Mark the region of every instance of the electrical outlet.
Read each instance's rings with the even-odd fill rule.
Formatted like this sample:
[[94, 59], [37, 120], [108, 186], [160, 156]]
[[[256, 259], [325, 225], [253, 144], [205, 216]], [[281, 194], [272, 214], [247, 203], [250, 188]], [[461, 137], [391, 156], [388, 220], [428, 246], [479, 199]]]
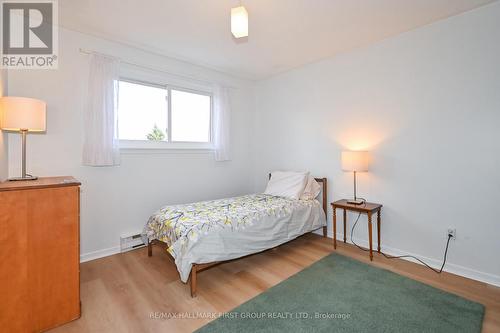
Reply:
[[452, 228], [448, 228], [447, 233], [447, 237], [451, 235], [451, 240], [455, 240], [456, 238], [456, 229]]

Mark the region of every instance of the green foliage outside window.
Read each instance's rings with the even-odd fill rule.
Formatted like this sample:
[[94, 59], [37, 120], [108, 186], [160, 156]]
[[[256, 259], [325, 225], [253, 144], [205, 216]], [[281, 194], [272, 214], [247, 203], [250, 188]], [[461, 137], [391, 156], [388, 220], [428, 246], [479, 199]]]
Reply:
[[147, 139], [151, 141], [161, 141], [165, 139], [165, 135], [163, 131], [157, 127], [156, 123], [153, 128], [151, 133], [147, 134]]

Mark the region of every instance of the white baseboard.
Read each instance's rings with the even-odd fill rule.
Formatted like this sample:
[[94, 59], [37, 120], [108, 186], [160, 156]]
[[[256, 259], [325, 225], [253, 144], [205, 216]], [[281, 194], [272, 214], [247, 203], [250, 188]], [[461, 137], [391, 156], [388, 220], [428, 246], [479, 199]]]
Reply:
[[[479, 271], [469, 268], [447, 262], [443, 270], [450, 273], [499, 287], [500, 287], [500, 276], [495, 275]], [[442, 264], [442, 259], [436, 259], [427, 257], [399, 249], [385, 246], [382, 243], [381, 250], [386, 254], [394, 256], [407, 255], [415, 256], [424, 261], [430, 266], [439, 270]], [[368, 241], [354, 237], [354, 241], [359, 245], [366, 248], [369, 246]], [[412, 258], [400, 258], [402, 259], [422, 265], [420, 262]], [[343, 234], [337, 232], [337, 241], [343, 241]], [[333, 233], [329, 232], [328, 237], [333, 239]], [[352, 245], [348, 236], [347, 242]], [[374, 245], [376, 249], [376, 241]]]
[[[444, 271], [468, 278], [500, 287], [500, 276], [495, 275], [479, 271], [473, 269], [450, 263], [447, 263], [444, 269]], [[442, 264], [442, 260], [427, 257], [395, 248], [384, 246], [382, 244], [382, 251], [386, 254], [394, 256], [405, 255], [411, 255], [423, 260], [430, 266], [438, 270]], [[108, 248], [87, 253], [80, 255], [80, 261], [81, 263], [85, 262], [120, 253], [120, 246], [116, 246], [114, 247]], [[359, 245], [364, 247], [368, 247], [368, 241], [354, 237], [355, 242]], [[401, 258], [418, 264], [422, 264], [421, 263], [411, 258]], [[337, 233], [337, 240], [343, 240], [343, 234]], [[314, 232], [322, 235], [322, 230], [320, 229]], [[328, 237], [333, 239], [333, 234], [329, 232]], [[348, 243], [350, 243], [350, 239], [347, 239]]]
[[116, 246], [114, 247], [108, 248], [95, 251], [86, 253], [80, 255], [80, 263], [81, 263], [113, 255], [119, 253], [120, 253], [120, 246]]

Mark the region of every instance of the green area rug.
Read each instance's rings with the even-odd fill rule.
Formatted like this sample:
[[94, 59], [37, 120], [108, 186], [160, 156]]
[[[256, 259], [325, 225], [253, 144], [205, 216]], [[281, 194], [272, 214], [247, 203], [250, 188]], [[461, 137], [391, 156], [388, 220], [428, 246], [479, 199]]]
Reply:
[[337, 254], [331, 254], [307, 268], [206, 325], [197, 332], [314, 332], [473, 332], [480, 332], [484, 313], [484, 306], [383, 269], [377, 268]]

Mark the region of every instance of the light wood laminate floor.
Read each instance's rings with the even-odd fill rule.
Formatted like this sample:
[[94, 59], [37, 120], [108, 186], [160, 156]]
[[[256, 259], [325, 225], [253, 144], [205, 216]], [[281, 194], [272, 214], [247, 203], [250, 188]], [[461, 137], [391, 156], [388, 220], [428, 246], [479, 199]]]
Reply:
[[[166, 319], [169, 313], [193, 314], [216, 313], [230, 310], [289, 277], [323, 257], [334, 251], [332, 240], [312, 234], [308, 234], [272, 250], [220, 265], [198, 274], [198, 298], [190, 298], [188, 286], [180, 282], [175, 266], [168, 259], [166, 253], [158, 247], [154, 247], [153, 257], [148, 257], [146, 247], [123, 254], [119, 254], [81, 264], [81, 286], [82, 318], [50, 331], [55, 332], [191, 332], [211, 320], [206, 318], [187, 319], [183, 318]], [[420, 265], [399, 259], [389, 260], [378, 254], [374, 254], [374, 261], [370, 262], [366, 253], [353, 246], [340, 242], [336, 252], [375, 266], [380, 267], [475, 301], [482, 303], [487, 307], [482, 332], [500, 332], [500, 288], [447, 273], [439, 275]]]

